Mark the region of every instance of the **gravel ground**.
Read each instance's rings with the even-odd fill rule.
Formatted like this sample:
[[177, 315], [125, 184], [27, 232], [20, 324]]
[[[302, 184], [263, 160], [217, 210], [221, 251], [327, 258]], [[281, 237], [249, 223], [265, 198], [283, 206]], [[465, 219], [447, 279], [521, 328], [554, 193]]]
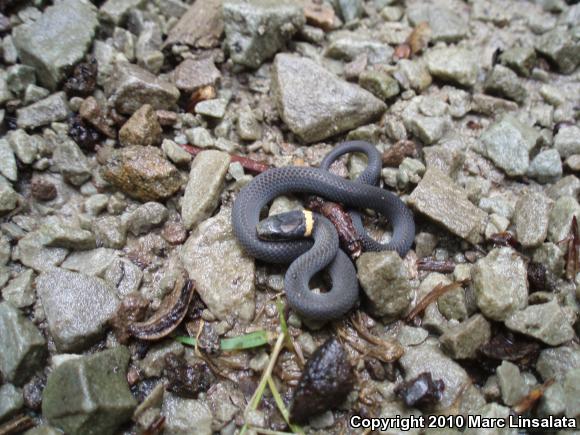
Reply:
[[[55, 434], [220, 434], [302, 432], [313, 434], [370, 433], [348, 425], [350, 417], [472, 416], [566, 417], [569, 425], [580, 420], [580, 275], [578, 218], [580, 185], [580, 4], [572, 0], [307, 0], [303, 3], [271, 0], [54, 0], [0, 0], [0, 292], [0, 433]], [[364, 253], [355, 260], [361, 291], [361, 304], [343, 319], [324, 325], [302, 319], [284, 304], [283, 267], [256, 262], [238, 245], [231, 228], [231, 207], [240, 189], [266, 168], [299, 165], [317, 166], [327, 152], [344, 139], [370, 141], [383, 155], [382, 184], [412, 208], [418, 230], [412, 250], [402, 259], [394, 252]], [[365, 167], [364, 157], [354, 155], [342, 158], [330, 169], [341, 176], [355, 178]], [[390, 238], [388, 223], [368, 214], [364, 224], [376, 240]], [[290, 196], [274, 200], [269, 215], [302, 207], [305, 198]], [[516, 434], [517, 428], [468, 429], [467, 434]], [[460, 433], [449, 425], [443, 430], [416, 428], [404, 433]], [[395, 427], [374, 433], [403, 433]]]

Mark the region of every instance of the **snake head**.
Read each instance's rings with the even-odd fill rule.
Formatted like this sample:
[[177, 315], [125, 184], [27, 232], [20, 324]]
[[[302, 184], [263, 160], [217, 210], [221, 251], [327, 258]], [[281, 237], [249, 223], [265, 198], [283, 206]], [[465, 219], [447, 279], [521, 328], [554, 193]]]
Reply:
[[289, 240], [310, 237], [313, 226], [313, 215], [311, 211], [303, 210], [296, 210], [271, 216], [259, 222], [256, 227], [258, 237], [264, 240], [272, 241]]

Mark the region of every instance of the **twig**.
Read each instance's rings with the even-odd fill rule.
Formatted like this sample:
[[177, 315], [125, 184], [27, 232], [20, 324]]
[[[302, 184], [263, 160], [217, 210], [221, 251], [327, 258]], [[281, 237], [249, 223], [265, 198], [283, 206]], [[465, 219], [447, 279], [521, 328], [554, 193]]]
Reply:
[[[242, 156], [230, 154], [231, 160], [233, 162], [239, 162], [244, 168], [251, 172], [259, 174], [268, 170], [269, 166], [261, 162]], [[181, 145], [180, 143], [180, 147], [189, 153], [194, 156], [205, 150], [204, 149], [190, 145]]]
[[552, 378], [553, 379], [549, 379], [538, 387], [532, 390], [513, 407], [514, 412], [517, 414], [523, 414], [531, 410], [534, 406], [541, 398], [547, 388], [553, 384], [556, 381]]
[[406, 317], [405, 320], [408, 322], [412, 321], [413, 319], [425, 309], [433, 302], [437, 300], [442, 295], [450, 291], [461, 287], [461, 283], [457, 282], [447, 285], [439, 284], [420, 301]]
[[32, 427], [35, 426], [34, 420], [28, 416], [24, 415], [19, 415], [0, 426], [0, 435], [11, 435], [23, 432]]
[[437, 260], [430, 258], [423, 258], [417, 261], [418, 270], [423, 271], [428, 271], [444, 273], [452, 273], [455, 268], [455, 263], [451, 260]]

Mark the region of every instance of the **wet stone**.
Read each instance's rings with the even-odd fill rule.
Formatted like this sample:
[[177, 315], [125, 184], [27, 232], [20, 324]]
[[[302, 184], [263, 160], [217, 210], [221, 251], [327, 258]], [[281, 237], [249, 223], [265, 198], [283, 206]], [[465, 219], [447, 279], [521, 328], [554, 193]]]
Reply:
[[502, 397], [502, 401], [509, 406], [514, 406], [521, 400], [526, 393], [526, 385], [518, 367], [514, 364], [508, 361], [503, 361], [501, 365], [496, 370], [497, 375]]
[[118, 298], [110, 287], [101, 279], [78, 273], [62, 270], [57, 270], [40, 275], [36, 282], [38, 295], [41, 299], [46, 315], [50, 332], [59, 350], [64, 351], [73, 351], [82, 350], [103, 336], [107, 322], [113, 317], [118, 305]]
[[411, 301], [411, 287], [404, 264], [396, 252], [365, 252], [359, 258], [356, 263], [358, 272], [357, 274], [362, 287], [370, 303], [370, 308], [374, 315], [382, 317], [385, 316], [394, 317], [403, 313], [408, 307]]
[[488, 342], [491, 337], [491, 329], [489, 324], [482, 315], [476, 314], [463, 322], [449, 329], [439, 338], [444, 350], [453, 358], [457, 359], [476, 358], [479, 347]]
[[2, 373], [4, 380], [19, 386], [27, 382], [34, 373], [41, 368], [44, 362], [46, 351], [46, 343], [41, 333], [33, 323], [22, 315], [20, 311], [7, 302], [0, 303], [0, 330], [3, 332], [0, 335], [0, 372]]
[[507, 327], [517, 332], [531, 336], [538, 339], [551, 346], [556, 346], [564, 343], [574, 338], [575, 334], [574, 330], [567, 320], [564, 312], [556, 300], [544, 304], [532, 305], [521, 311], [517, 311], [506, 318], [505, 323]]
[[554, 149], [549, 149], [539, 153], [532, 161], [528, 169], [528, 175], [534, 178], [541, 183], [547, 183], [552, 182], [560, 178], [563, 173], [562, 163], [558, 151]]
[[211, 214], [218, 204], [219, 198], [225, 182], [225, 178], [230, 162], [230, 156], [222, 151], [208, 150], [198, 154], [192, 164], [188, 182], [182, 202], [182, 215], [184, 224], [189, 230]]
[[213, 59], [210, 57], [199, 59], [187, 59], [185, 60], [177, 66], [173, 74], [173, 80], [178, 89], [187, 92], [192, 92], [202, 87], [210, 85], [215, 85], [221, 79], [221, 73], [215, 66]]
[[295, 393], [290, 410], [290, 420], [299, 423], [305, 423], [310, 417], [336, 407], [344, 401], [354, 385], [353, 370], [348, 358], [346, 350], [336, 338], [332, 337], [319, 347], [307, 362]]
[[575, 215], [577, 219], [580, 217], [580, 206], [575, 198], [568, 196], [563, 196], [555, 201], [549, 216], [548, 239], [552, 242], [556, 244], [565, 238], [570, 232], [572, 219]]
[[159, 203], [155, 202], [147, 202], [128, 214], [124, 219], [127, 225], [128, 229], [133, 235], [137, 236], [148, 232], [155, 227], [162, 225], [168, 217], [168, 212], [166, 207]]
[[566, 373], [574, 369], [580, 368], [580, 349], [576, 347], [564, 346], [559, 347], [544, 349], [540, 354], [536, 363], [536, 369], [544, 381], [553, 378], [558, 382], [563, 382], [565, 378]]
[[517, 239], [524, 247], [536, 246], [542, 243], [546, 239], [548, 231], [549, 215], [551, 209], [552, 201], [543, 194], [533, 192], [529, 192], [522, 196], [518, 201], [515, 208], [515, 222]]
[[557, 65], [559, 71], [565, 74], [569, 74], [573, 72], [580, 62], [580, 43], [569, 29], [562, 26], [560, 26], [542, 35], [536, 43], [536, 48], [541, 54], [545, 56]]
[[123, 114], [132, 114], [145, 104], [149, 104], [156, 110], [171, 110], [175, 105], [180, 95], [179, 90], [172, 84], [162, 79], [157, 77], [150, 72], [136, 65], [127, 63], [116, 63], [112, 79], [105, 82], [105, 92], [110, 98], [116, 110]]
[[23, 399], [22, 390], [9, 383], [0, 386], [0, 421], [7, 419], [15, 414], [19, 410], [21, 409], [24, 404]]
[[573, 125], [568, 126], [562, 126], [554, 138], [554, 146], [558, 151], [562, 157], [562, 158], [566, 158], [574, 154], [580, 154], [580, 127]]
[[484, 229], [487, 218], [487, 214], [472, 204], [467, 198], [467, 193], [448, 177], [436, 168], [430, 168], [425, 173], [421, 181], [410, 196], [410, 206], [442, 225], [453, 233], [473, 243], [478, 243], [481, 239], [481, 235]]
[[138, 145], [146, 146], [159, 144], [161, 140], [162, 129], [158, 121], [157, 116], [151, 105], [145, 104], [134, 113], [119, 131], [119, 140], [123, 146]]
[[476, 83], [478, 71], [478, 65], [476, 57], [472, 51], [462, 48], [450, 47], [448, 48], [440, 48], [428, 51], [426, 55], [427, 61], [427, 66], [431, 75], [444, 81], [455, 83], [461, 86], [470, 87]]
[[223, 207], [219, 214], [200, 223], [185, 243], [182, 252], [182, 260], [190, 278], [196, 282], [196, 288], [203, 301], [211, 312], [220, 319], [225, 319], [231, 317], [238, 317], [243, 320], [249, 320], [253, 317], [255, 308], [254, 296], [255, 290], [255, 261], [244, 252], [233, 234], [231, 223], [231, 210]]
[[166, 199], [174, 194], [181, 188], [182, 182], [181, 176], [177, 168], [163, 157], [162, 153], [158, 148], [138, 146], [131, 146], [120, 149], [114, 150], [103, 168], [103, 178], [128, 195], [140, 201], [153, 201]]
[[489, 74], [484, 84], [484, 88], [487, 93], [494, 95], [502, 96], [520, 103], [524, 102], [527, 96], [527, 91], [516, 74], [510, 69], [501, 65], [496, 65]]
[[40, 83], [50, 89], [55, 89], [57, 85], [64, 77], [67, 70], [80, 61], [90, 46], [98, 24], [96, 9], [88, 1], [70, 0], [65, 0], [45, 9], [40, 18], [33, 23], [27, 23], [16, 27], [13, 31], [14, 44], [23, 63], [34, 67], [37, 71], [37, 77]]
[[502, 321], [509, 317], [513, 312], [526, 307], [528, 294], [527, 281], [527, 270], [522, 258], [512, 249], [507, 247], [493, 249], [488, 255], [477, 262], [472, 271], [473, 287], [474, 285], [477, 306], [486, 317], [495, 320]]
[[66, 120], [70, 112], [67, 99], [64, 92], [58, 92], [30, 105], [17, 110], [17, 125], [19, 128], [32, 129], [46, 125], [54, 122]]
[[130, 353], [126, 347], [120, 346], [115, 348], [63, 362], [50, 373], [43, 395], [42, 413], [52, 425], [61, 429], [72, 435], [77, 435], [89, 433], [97, 433], [105, 435], [115, 433], [120, 425], [130, 420], [133, 411], [137, 404], [128, 387], [126, 376]]
[[407, 9], [407, 14], [410, 24], [415, 27], [420, 23], [426, 21], [431, 29], [431, 36], [433, 41], [451, 42], [455, 42], [460, 40], [467, 36], [468, 30], [468, 25], [465, 19], [460, 15], [450, 9], [433, 5], [425, 4], [418, 4]]
[[275, 55], [284, 45], [305, 23], [305, 17], [302, 9], [299, 5], [291, 3], [281, 3], [274, 0], [225, 0], [223, 6], [224, 21], [226, 40], [226, 45], [229, 51], [230, 58], [236, 63], [252, 68], [257, 68], [266, 60]]
[[491, 159], [498, 167], [502, 169], [510, 176], [517, 176], [524, 175], [528, 169], [529, 165], [529, 153], [535, 146], [539, 136], [538, 132], [533, 128], [522, 123], [512, 116], [505, 115], [501, 119], [488, 127], [482, 134], [480, 138], [483, 145], [485, 155]]
[[274, 60], [273, 71], [273, 83], [274, 95], [279, 114], [289, 128], [306, 143], [314, 142], [354, 128], [367, 123], [381, 114], [386, 108], [383, 102], [376, 98], [370, 93], [352, 84], [341, 80], [311, 60], [288, 54], [278, 54]]

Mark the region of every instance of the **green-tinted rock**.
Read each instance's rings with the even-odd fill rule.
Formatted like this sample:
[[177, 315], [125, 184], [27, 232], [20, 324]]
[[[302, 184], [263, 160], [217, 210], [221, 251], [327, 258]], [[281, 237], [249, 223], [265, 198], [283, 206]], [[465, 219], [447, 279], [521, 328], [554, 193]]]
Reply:
[[489, 74], [484, 84], [484, 88], [487, 93], [504, 97], [522, 103], [528, 95], [526, 89], [520, 81], [520, 78], [510, 69], [501, 65], [496, 65]]
[[368, 123], [382, 114], [386, 110], [386, 105], [367, 91], [353, 84], [345, 82], [311, 60], [293, 55], [280, 53], [276, 56], [273, 67], [272, 85], [275, 99], [280, 116], [287, 126], [306, 143], [315, 142]]
[[101, 279], [78, 273], [58, 269], [48, 273], [41, 274], [36, 282], [38, 295], [41, 299], [46, 315], [50, 332], [59, 350], [64, 351], [74, 351], [83, 349], [103, 336], [106, 324], [111, 320], [118, 306], [118, 298], [106, 282]]
[[444, 7], [420, 3], [418, 3], [407, 9], [407, 15], [411, 25], [416, 26], [420, 23], [425, 21], [429, 24], [433, 41], [455, 42], [467, 36], [468, 30], [468, 23], [463, 17], [452, 10]]
[[505, 51], [500, 55], [499, 59], [502, 64], [512, 69], [519, 75], [527, 77], [531, 74], [531, 69], [535, 66], [536, 58], [535, 50], [531, 47], [514, 47]]
[[73, 250], [83, 250], [96, 248], [96, 243], [94, 235], [90, 231], [64, 224], [47, 224], [40, 228], [46, 237], [44, 245], [50, 247], [56, 247], [65, 248]]
[[541, 263], [549, 270], [557, 276], [562, 275], [565, 266], [564, 253], [558, 245], [553, 243], [547, 242], [539, 246], [535, 251], [533, 257], [533, 261]]
[[53, 89], [64, 78], [66, 70], [80, 61], [89, 47], [94, 36], [98, 23], [96, 9], [88, 1], [80, 0], [65, 0], [45, 9], [41, 17], [36, 21], [16, 27], [13, 32], [14, 43], [18, 51], [19, 56], [23, 63], [35, 67], [38, 79], [44, 86]]
[[514, 364], [508, 361], [503, 361], [501, 365], [496, 370], [497, 375], [503, 402], [509, 406], [513, 406], [519, 402], [526, 393], [526, 385], [518, 367]]
[[549, 149], [539, 153], [531, 162], [528, 171], [528, 175], [534, 178], [541, 183], [547, 183], [555, 181], [562, 176], [563, 170], [560, 155], [556, 149]]
[[502, 321], [515, 311], [526, 307], [528, 294], [527, 279], [527, 270], [523, 260], [513, 249], [506, 247], [494, 249], [485, 257], [478, 261], [472, 271], [473, 286], [475, 290], [476, 302], [482, 313], [487, 317], [494, 320]]
[[393, 317], [401, 314], [407, 309], [411, 301], [411, 288], [408, 276], [403, 262], [397, 253], [390, 251], [383, 252], [366, 252], [361, 255], [357, 261], [357, 274], [362, 287], [369, 300], [371, 312], [380, 317], [385, 316]]
[[543, 194], [535, 192], [529, 192], [521, 197], [516, 204], [515, 213], [516, 236], [518, 241], [525, 247], [536, 246], [542, 243], [547, 236], [549, 219], [549, 213], [553, 202]]
[[144, 2], [143, 0], [106, 0], [102, 5], [99, 10], [99, 14], [104, 20], [109, 21], [114, 24], [119, 24], [125, 19], [127, 15], [132, 9], [136, 9], [140, 7]]
[[580, 127], [573, 125], [568, 126], [564, 124], [558, 131], [558, 132], [554, 138], [554, 146], [563, 158], [566, 158], [572, 155], [580, 153]]
[[557, 382], [545, 389], [544, 393], [541, 398], [538, 407], [538, 413], [542, 416], [559, 416], [563, 415], [566, 409], [566, 396], [562, 384]]
[[30, 269], [25, 269], [10, 281], [2, 290], [2, 297], [7, 301], [17, 308], [20, 308], [32, 305], [35, 300], [35, 293], [33, 288], [34, 272]]
[[573, 339], [575, 334], [574, 330], [568, 321], [564, 312], [556, 300], [554, 299], [548, 303], [528, 306], [526, 309], [511, 314], [505, 321], [505, 325], [512, 330], [538, 339], [551, 346], [557, 346]]
[[580, 415], [580, 369], [578, 368], [569, 371], [566, 375], [563, 386], [566, 397], [566, 416], [572, 418], [578, 418]]
[[575, 198], [568, 196], [564, 196], [558, 199], [557, 199], [550, 213], [548, 232], [548, 238], [552, 243], [557, 243], [564, 239], [570, 232], [572, 219], [575, 215], [577, 219], [580, 215], [580, 205]]
[[341, 59], [347, 61], [352, 61], [359, 55], [364, 52], [367, 56], [368, 62], [370, 65], [390, 63], [394, 50], [387, 44], [379, 41], [366, 35], [350, 31], [337, 31], [329, 35], [329, 44], [325, 52], [326, 56], [336, 59]]
[[210, 435], [213, 433], [212, 428], [213, 417], [210, 408], [206, 403], [199, 400], [188, 399], [182, 398], [166, 391], [163, 398], [162, 413], [166, 416], [164, 433], [168, 435], [187, 435], [191, 434], [202, 435]]
[[16, 308], [5, 302], [0, 304], [0, 371], [3, 375], [4, 379], [16, 385], [22, 385], [42, 366], [46, 352], [46, 343], [42, 335], [33, 323], [27, 319]]
[[546, 33], [540, 37], [536, 45], [538, 51], [556, 64], [559, 70], [563, 73], [568, 74], [573, 72], [580, 62], [580, 41], [574, 35], [572, 31], [566, 27], [560, 26]]
[[130, 419], [134, 408], [137, 404], [129, 389], [126, 378], [127, 367], [130, 357], [130, 351], [123, 346], [112, 349], [64, 362], [60, 365], [49, 375], [43, 395], [42, 408], [43, 415], [53, 425], [64, 430], [68, 434], [72, 435], [113, 434], [119, 426]]
[[457, 359], [476, 358], [478, 350], [480, 346], [488, 342], [491, 337], [491, 329], [489, 324], [482, 315], [476, 314], [458, 325], [449, 329], [439, 338], [444, 350], [453, 358]]
[[19, 128], [32, 129], [46, 125], [51, 123], [65, 120], [69, 116], [70, 112], [67, 99], [64, 92], [58, 92], [28, 106], [17, 109], [17, 125]]
[[552, 378], [559, 382], [563, 382], [566, 375], [570, 370], [580, 368], [580, 350], [578, 347], [564, 346], [559, 347], [544, 349], [540, 354], [536, 363], [536, 369], [544, 381], [546, 381]]
[[62, 431], [59, 430], [47, 425], [43, 424], [44, 425], [36, 426], [36, 427], [25, 432], [25, 435], [62, 435]]
[[16, 181], [18, 176], [17, 171], [16, 160], [12, 149], [9, 143], [6, 139], [0, 139], [0, 174], [6, 178], [11, 181]]
[[372, 70], [366, 70], [359, 77], [359, 85], [373, 94], [380, 99], [387, 100], [397, 95], [400, 91], [398, 83], [392, 76], [382, 71]]
[[18, 94], [25, 90], [29, 85], [34, 84], [35, 80], [35, 72], [34, 68], [26, 65], [18, 64], [20, 65], [13, 65], [7, 69], [7, 83], [9, 90], [17, 94]]
[[476, 54], [472, 51], [464, 48], [450, 47], [445, 48], [439, 48], [428, 51], [426, 55], [428, 69], [431, 75], [442, 80], [456, 83], [462, 86], [469, 87], [474, 86], [477, 80], [478, 68], [478, 63]]
[[304, 13], [300, 5], [290, 2], [280, 2], [276, 0], [225, 0], [223, 4], [224, 23], [226, 38], [226, 45], [229, 50], [229, 55], [234, 62], [252, 68], [258, 68], [263, 61], [274, 56], [284, 45], [305, 23]]
[[9, 383], [0, 386], [0, 422], [8, 418], [16, 413], [23, 405], [23, 399], [22, 390]]
[[507, 429], [493, 429], [469, 428], [463, 433], [466, 435], [480, 435], [484, 434], [495, 435], [517, 435], [517, 429], [508, 429], [508, 419], [510, 415], [510, 408], [494, 403], [489, 403], [472, 413], [485, 419], [502, 419]]

